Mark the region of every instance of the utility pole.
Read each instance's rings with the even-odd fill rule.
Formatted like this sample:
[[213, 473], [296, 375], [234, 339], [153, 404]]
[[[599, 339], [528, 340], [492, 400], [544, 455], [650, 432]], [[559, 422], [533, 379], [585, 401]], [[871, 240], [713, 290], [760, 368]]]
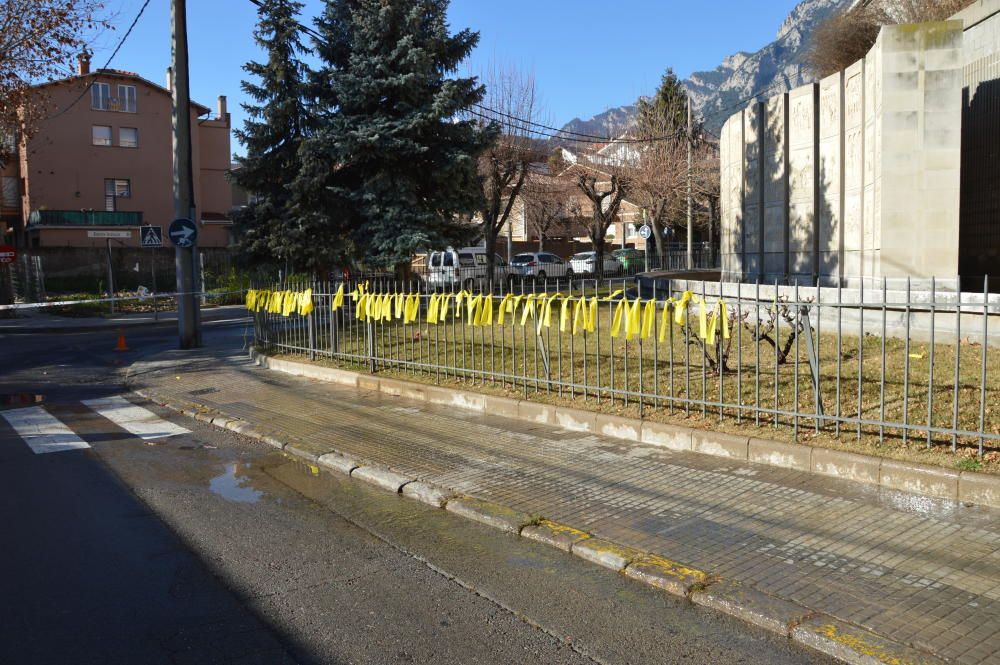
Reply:
[[693, 168], [692, 164], [693, 160], [692, 112], [690, 95], [687, 95], [687, 153], [687, 233], [686, 264], [688, 270], [694, 270], [693, 251], [693, 176], [692, 174]]
[[[171, 84], [173, 132], [172, 142], [173, 152], [173, 190], [175, 219], [189, 219], [196, 224], [196, 219], [191, 152], [191, 126], [186, 13], [186, 0], [171, 0], [172, 40], [172, 66], [173, 80]], [[197, 250], [195, 245], [187, 247], [175, 246], [176, 288], [178, 295], [178, 323], [179, 345], [182, 350], [201, 346], [200, 308], [195, 293], [200, 280], [195, 277], [195, 254]]]

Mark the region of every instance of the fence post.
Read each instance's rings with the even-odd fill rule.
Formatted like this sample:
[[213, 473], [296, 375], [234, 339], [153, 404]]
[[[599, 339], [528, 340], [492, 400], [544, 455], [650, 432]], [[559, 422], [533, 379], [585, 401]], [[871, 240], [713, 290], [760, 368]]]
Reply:
[[[807, 353], [813, 386], [816, 417], [818, 423], [825, 424], [820, 381], [820, 374], [818, 356], [814, 343], [813, 330], [810, 319], [809, 308], [801, 305], [800, 310], [800, 318], [802, 319], [804, 328]], [[821, 311], [818, 316], [822, 316]]]
[[[316, 358], [316, 321], [314, 313], [311, 311], [307, 316], [308, 343], [309, 351], [309, 357], [310, 361], [314, 361]], [[310, 285], [312, 293], [318, 291], [317, 283], [314, 278]]]
[[375, 355], [374, 334], [374, 325], [369, 317], [366, 322], [365, 331], [366, 329], [366, 344], [369, 366], [369, 371], [373, 374], [377, 372]]

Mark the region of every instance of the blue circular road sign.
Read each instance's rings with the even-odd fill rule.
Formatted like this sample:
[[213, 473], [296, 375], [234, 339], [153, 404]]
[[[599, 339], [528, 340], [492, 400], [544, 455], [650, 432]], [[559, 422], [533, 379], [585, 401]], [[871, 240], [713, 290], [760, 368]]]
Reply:
[[169, 227], [168, 234], [172, 243], [176, 246], [182, 248], [189, 248], [195, 245], [197, 238], [197, 226], [191, 219], [181, 218], [173, 221]]

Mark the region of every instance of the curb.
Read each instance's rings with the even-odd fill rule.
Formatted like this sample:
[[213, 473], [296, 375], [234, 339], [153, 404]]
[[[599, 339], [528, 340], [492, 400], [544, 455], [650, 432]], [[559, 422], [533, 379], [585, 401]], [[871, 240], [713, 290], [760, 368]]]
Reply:
[[334, 452], [317, 456], [270, 436], [262, 435], [246, 422], [196, 404], [173, 402], [148, 391], [132, 389], [134, 393], [163, 407], [212, 425], [261, 440], [308, 464], [315, 474], [322, 467], [511, 534], [548, 545], [619, 573], [636, 581], [736, 618], [853, 665], [946, 665], [942, 660], [792, 602], [659, 556], [593, 536], [583, 531], [509, 508], [503, 505], [459, 494], [374, 464], [363, 464], [349, 456]]
[[251, 348], [250, 359], [261, 367], [284, 373], [433, 404], [450, 406], [535, 423], [557, 426], [564, 429], [657, 446], [676, 451], [690, 452], [812, 473], [960, 503], [1000, 508], [1000, 476], [887, 459], [846, 451], [762, 439], [605, 414], [574, 408], [482, 394], [438, 386], [273, 358]]

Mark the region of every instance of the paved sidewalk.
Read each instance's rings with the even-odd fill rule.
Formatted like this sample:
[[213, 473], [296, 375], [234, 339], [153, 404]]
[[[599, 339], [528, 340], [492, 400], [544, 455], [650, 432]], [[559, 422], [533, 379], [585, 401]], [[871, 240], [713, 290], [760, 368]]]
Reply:
[[402, 474], [534, 514], [743, 583], [952, 662], [970, 665], [1000, 661], [1000, 512], [789, 470], [654, 447], [422, 403], [303, 379], [261, 369], [234, 350], [204, 350], [186, 358], [174, 351], [140, 367], [132, 385], [178, 401], [196, 402], [249, 422], [259, 431], [315, 454], [337, 451], [389, 466]]
[[[114, 316], [76, 317], [59, 316], [48, 313], [43, 309], [17, 310], [18, 318], [0, 318], [0, 334], [11, 333], [37, 333], [80, 332], [160, 325], [176, 325], [178, 315], [176, 311], [159, 312], [156, 318], [152, 312], [146, 313], [122, 314]], [[232, 319], [249, 320], [245, 307], [241, 305], [225, 305], [202, 309], [202, 321], [214, 321]]]

